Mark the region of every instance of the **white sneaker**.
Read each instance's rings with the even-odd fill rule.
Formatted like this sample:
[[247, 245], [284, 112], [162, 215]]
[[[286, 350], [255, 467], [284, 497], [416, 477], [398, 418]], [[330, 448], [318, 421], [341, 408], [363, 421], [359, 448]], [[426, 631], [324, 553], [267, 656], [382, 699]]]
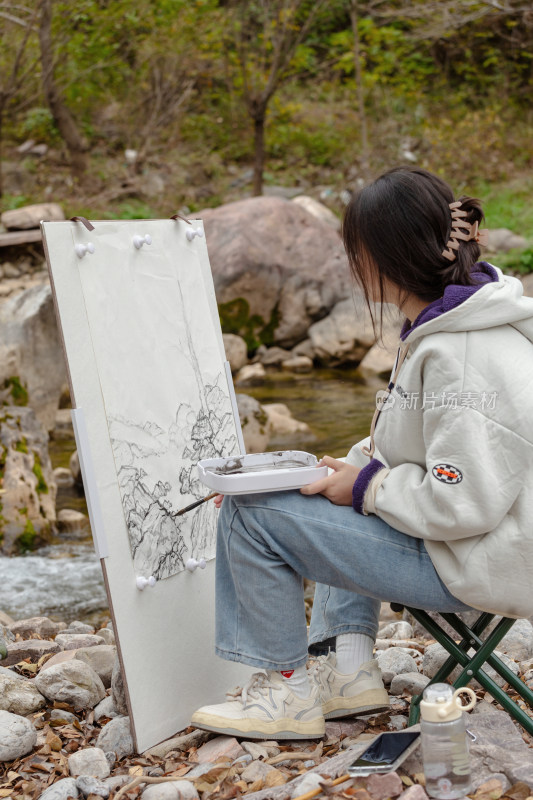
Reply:
[[247, 684], [227, 694], [228, 702], [215, 705], [202, 707], [193, 714], [191, 721], [196, 727], [220, 733], [249, 738], [302, 739], [323, 737], [325, 733], [325, 724], [322, 708], [322, 702], [317, 685], [313, 684], [310, 696], [304, 699], [300, 698], [292, 691], [287, 683], [277, 672], [267, 670], [267, 673], [254, 673]]
[[340, 673], [336, 668], [336, 658], [335, 653], [331, 652], [326, 656], [321, 656], [316, 659], [309, 670], [312, 679], [318, 687], [322, 700], [323, 711], [325, 719], [331, 719], [388, 710], [390, 704], [389, 697], [382, 680], [381, 673], [376, 660], [369, 661], [361, 665], [357, 672], [347, 675]]

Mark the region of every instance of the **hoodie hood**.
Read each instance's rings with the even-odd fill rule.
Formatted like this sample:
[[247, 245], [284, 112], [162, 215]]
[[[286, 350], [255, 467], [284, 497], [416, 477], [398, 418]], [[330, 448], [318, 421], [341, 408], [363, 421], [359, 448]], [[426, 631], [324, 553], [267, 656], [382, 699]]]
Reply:
[[522, 282], [516, 278], [503, 274], [499, 268], [485, 262], [480, 262], [474, 266], [473, 276], [477, 280], [477, 285], [468, 287], [453, 285], [446, 288], [443, 297], [426, 306], [412, 324], [406, 323], [401, 333], [401, 339], [408, 344], [427, 334], [438, 332], [452, 332], [478, 330], [510, 324], [533, 343], [533, 298], [524, 296]]

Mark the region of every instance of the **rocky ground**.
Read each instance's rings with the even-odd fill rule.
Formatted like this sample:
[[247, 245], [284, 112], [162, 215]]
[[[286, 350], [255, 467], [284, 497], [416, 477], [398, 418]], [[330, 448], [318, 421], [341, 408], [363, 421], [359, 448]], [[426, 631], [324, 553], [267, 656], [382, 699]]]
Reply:
[[[15, 621], [0, 613], [0, 749], [0, 797], [51, 800], [141, 797], [145, 800], [226, 800], [246, 794], [248, 800], [302, 798], [315, 789], [318, 797], [375, 800], [399, 797], [403, 800], [426, 800], [422, 763], [416, 751], [395, 774], [345, 780], [346, 767], [378, 732], [406, 728], [411, 694], [420, 692], [445, 659], [446, 653], [419, 628], [384, 606], [375, 653], [391, 695], [391, 710], [381, 714], [328, 722], [323, 741], [246, 741], [189, 728], [144, 753], [135, 754], [111, 622], [97, 631], [83, 622], [59, 623], [44, 617]], [[473, 790], [470, 796], [480, 800], [524, 800], [533, 796], [533, 740], [479, 688], [477, 708], [468, 716], [468, 727], [477, 739], [471, 746]], [[499, 646], [502, 659], [533, 688], [533, 627], [528, 619], [518, 621]]]

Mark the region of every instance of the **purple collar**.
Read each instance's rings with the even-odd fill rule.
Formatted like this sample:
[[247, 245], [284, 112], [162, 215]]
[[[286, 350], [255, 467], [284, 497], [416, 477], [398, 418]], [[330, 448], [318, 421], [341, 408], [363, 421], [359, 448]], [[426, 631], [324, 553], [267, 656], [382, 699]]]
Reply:
[[421, 311], [412, 324], [409, 320], [405, 321], [401, 331], [400, 338], [403, 342], [414, 329], [427, 322], [434, 319], [461, 304], [469, 298], [485, 284], [499, 281], [496, 269], [486, 262], [477, 262], [472, 269], [471, 276], [476, 281], [476, 285], [467, 286], [452, 284], [445, 288], [443, 296], [430, 303]]

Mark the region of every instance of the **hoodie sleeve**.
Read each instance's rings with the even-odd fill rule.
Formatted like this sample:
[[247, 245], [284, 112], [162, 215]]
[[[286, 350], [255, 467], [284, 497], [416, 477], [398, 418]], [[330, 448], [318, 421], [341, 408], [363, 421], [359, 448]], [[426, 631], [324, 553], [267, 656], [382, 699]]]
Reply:
[[411, 536], [438, 541], [451, 541], [486, 533], [494, 529], [508, 512], [516, 499], [521, 488], [521, 477], [526, 464], [530, 459], [530, 447], [523, 438], [472, 408], [465, 407], [458, 409], [429, 408], [424, 414], [423, 433], [426, 446], [426, 464], [405, 463], [391, 468], [386, 475], [378, 473], [375, 478], [382, 478], [375, 492], [368, 490], [365, 496], [365, 511], [376, 514], [391, 526]]
[[[358, 467], [362, 469], [370, 463], [369, 457], [363, 453], [362, 448], [365, 447], [370, 447], [371, 444], [370, 435], [364, 439], [354, 444], [344, 460], [348, 463]], [[382, 462], [386, 461], [379, 452], [377, 448], [375, 448], [374, 457]]]

